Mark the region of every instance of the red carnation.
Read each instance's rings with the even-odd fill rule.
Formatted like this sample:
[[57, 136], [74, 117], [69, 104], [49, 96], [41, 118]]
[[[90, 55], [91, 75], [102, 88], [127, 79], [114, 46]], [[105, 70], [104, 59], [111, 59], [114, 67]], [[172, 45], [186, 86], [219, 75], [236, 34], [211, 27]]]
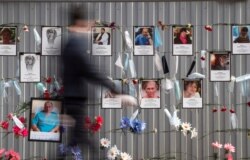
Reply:
[[24, 136], [22, 137], [27, 137], [28, 135], [28, 130], [26, 128], [22, 129], [19, 133], [19, 135]]
[[13, 113], [9, 113], [7, 116], [8, 119], [11, 120], [12, 120], [13, 116]]
[[134, 79], [132, 80], [134, 85], [136, 85], [138, 82], [138, 80], [136, 79]]
[[15, 136], [19, 136], [21, 134], [19, 134], [21, 130], [18, 126], [13, 126], [12, 130]]
[[84, 123], [85, 128], [89, 129], [91, 126], [91, 121], [89, 116], [88, 116], [86, 117], [85, 118], [85, 125]]
[[234, 109], [230, 109], [230, 113], [235, 113], [235, 110]]
[[221, 111], [224, 112], [228, 109], [224, 106], [222, 109], [221, 107]]
[[100, 124], [101, 126], [103, 123], [103, 118], [101, 116], [97, 116], [96, 118], [95, 116], [96, 123]]
[[9, 125], [8, 121], [2, 121], [0, 124], [0, 125], [3, 129], [8, 130]]
[[212, 31], [213, 30], [212, 27], [213, 26], [207, 25], [204, 27], [207, 31]]
[[201, 57], [201, 60], [204, 61], [205, 61], [205, 57]]
[[49, 77], [45, 80], [47, 84], [48, 82], [50, 84], [52, 81], [52, 79], [53, 78]]
[[47, 99], [51, 98], [50, 97], [50, 94], [48, 90], [45, 90], [44, 94], [44, 98]]
[[101, 126], [101, 124], [97, 123], [93, 124], [92, 123], [90, 130], [94, 132], [96, 132], [100, 130]]
[[19, 117], [19, 120], [23, 123], [27, 122], [25, 121], [27, 120], [23, 117]]
[[249, 102], [247, 104], [250, 108], [250, 102]]
[[213, 113], [218, 111], [217, 110], [216, 108], [215, 108], [214, 107], [212, 111]]

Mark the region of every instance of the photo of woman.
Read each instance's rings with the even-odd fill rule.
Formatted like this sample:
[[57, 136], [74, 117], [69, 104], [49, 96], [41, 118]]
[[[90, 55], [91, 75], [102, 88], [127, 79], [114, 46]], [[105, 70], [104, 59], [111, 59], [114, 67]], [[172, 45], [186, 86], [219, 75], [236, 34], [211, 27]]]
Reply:
[[191, 33], [191, 29], [187, 28], [181, 28], [177, 27], [176, 29], [175, 27], [174, 34], [175, 32], [174, 37], [174, 44], [192, 44], [192, 40], [191, 39], [192, 35]]
[[184, 86], [183, 97], [186, 98], [200, 98], [201, 96], [200, 97], [201, 93], [201, 83], [198, 81], [186, 81], [184, 82]]

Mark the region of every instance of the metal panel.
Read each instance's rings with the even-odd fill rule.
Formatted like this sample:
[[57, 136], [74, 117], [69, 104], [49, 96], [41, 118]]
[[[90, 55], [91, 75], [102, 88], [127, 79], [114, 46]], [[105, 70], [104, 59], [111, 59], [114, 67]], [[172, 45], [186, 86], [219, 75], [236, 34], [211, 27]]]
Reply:
[[[159, 132], [155, 134], [145, 134], [139, 135], [115, 133], [107, 132], [113, 129], [118, 128], [120, 119], [124, 116], [132, 114], [135, 108], [124, 108], [119, 110], [103, 109], [98, 105], [88, 107], [89, 115], [93, 116], [98, 115], [102, 115], [105, 121], [102, 129], [99, 134], [94, 135], [97, 145], [100, 138], [105, 137], [109, 138], [113, 144], [123, 151], [132, 154], [135, 160], [162, 155], [166, 152], [168, 157], [174, 156], [178, 159], [183, 160], [191, 160], [193, 159], [202, 160], [206, 159], [214, 153], [210, 143], [217, 140], [223, 143], [230, 142], [236, 146], [236, 153], [233, 154], [235, 159], [250, 157], [250, 140], [247, 136], [246, 132], [214, 133], [200, 139], [204, 135], [217, 130], [231, 129], [231, 125], [229, 122], [229, 113], [211, 113], [211, 107], [205, 106], [202, 110], [188, 109], [180, 109], [179, 115], [183, 121], [191, 122], [193, 126], [197, 128], [199, 133], [199, 138], [192, 139], [185, 137], [180, 132], [170, 132], [164, 133], [159, 131], [169, 131], [171, 128], [163, 111], [164, 107], [180, 103], [176, 99], [173, 91], [169, 94], [162, 93], [162, 107], [160, 110], [146, 109], [142, 110], [140, 117], [147, 123], [147, 131], [152, 131], [155, 127]], [[230, 50], [231, 46], [230, 34], [230, 26], [214, 26], [214, 32], [208, 32], [204, 30], [202, 25], [217, 23], [250, 23], [249, 12], [250, 4], [250, 0], [234, 1], [181, 1], [180, 0], [163, 2], [153, 1], [136, 2], [128, 1], [119, 2], [89, 1], [89, 8], [94, 9], [95, 13], [94, 17], [103, 21], [115, 21], [117, 25], [121, 26], [122, 31], [128, 30], [131, 36], [133, 34], [133, 25], [155, 25], [159, 19], [168, 24], [183, 24], [192, 23], [195, 29], [194, 33], [195, 43], [194, 49], [196, 53], [202, 49], [213, 50]], [[0, 23], [23, 23], [30, 26], [30, 32], [22, 35], [20, 43], [18, 45], [18, 51], [23, 52], [38, 52], [35, 46], [33, 31], [34, 26], [41, 35], [41, 26], [45, 25], [50, 26], [63, 26], [63, 44], [67, 41], [68, 10], [72, 4], [77, 2], [78, 5], [85, 3], [81, 1], [70, 1], [54, 0], [40, 1], [36, 0], [18, 1], [10, 0], [0, 2]], [[250, 117], [249, 108], [245, 106], [234, 106], [234, 104], [247, 102], [248, 98], [240, 96], [240, 88], [237, 84], [233, 96], [228, 91], [228, 83], [219, 83], [219, 97], [215, 96], [215, 92], [214, 87], [216, 83], [209, 82], [208, 78], [203, 81], [204, 92], [203, 97], [203, 103], [221, 103], [226, 104], [228, 108], [235, 108], [239, 121], [240, 128], [250, 128]], [[0, 147], [8, 149], [13, 148], [21, 153], [23, 159], [34, 156], [43, 156], [49, 159], [56, 159], [57, 144], [52, 143], [32, 142], [28, 142], [27, 139], [15, 139], [12, 134], [5, 138], [0, 140]], [[23, 95], [19, 98], [13, 89], [7, 89], [8, 93], [8, 101], [0, 99], [0, 120], [4, 120], [8, 112], [12, 112], [19, 101], [26, 101], [33, 97], [40, 96], [34, 84], [30, 83], [25, 83], [21, 84]], [[123, 43], [119, 30], [113, 31], [113, 56], [109, 57], [93, 57], [93, 62], [104, 67], [99, 69], [105, 70], [107, 74], [115, 78], [122, 78], [122, 71], [113, 64], [122, 51]], [[158, 73], [153, 62], [153, 57], [149, 56], [132, 56], [135, 62], [138, 78], [160, 78], [165, 76], [162, 73]], [[169, 64], [170, 74], [166, 77], [173, 77], [175, 68], [175, 57], [171, 54], [172, 47], [171, 40], [172, 34], [170, 28], [165, 31], [160, 31], [164, 45], [159, 48], [160, 55], [164, 53]], [[43, 56], [41, 59], [42, 68], [41, 73], [43, 77], [52, 76], [61, 77], [60, 68], [60, 57], [56, 56]], [[0, 77], [14, 77], [17, 71], [19, 56], [0, 56]], [[232, 75], [239, 76], [250, 72], [249, 61], [250, 55], [240, 55], [238, 56], [232, 56]], [[179, 69], [176, 77], [179, 79], [184, 78], [191, 63], [193, 58], [183, 56], [179, 58]], [[91, 159], [91, 154], [88, 149], [83, 148], [85, 159]], [[105, 152], [100, 150], [97, 154], [103, 159], [106, 155]], [[196, 63], [195, 71], [202, 72], [199, 63]], [[89, 103], [100, 103], [100, 99], [97, 98], [93, 100], [89, 100]], [[29, 112], [25, 112], [24, 117], [29, 118]], [[64, 135], [63, 141], [67, 144], [66, 137], [69, 135]], [[209, 78], [209, 73], [207, 69], [204, 74]], [[1, 138], [4, 133], [0, 133]], [[96, 88], [95, 92], [100, 91]], [[194, 156], [192, 159], [190, 155]], [[92, 95], [96, 94], [91, 92]]]

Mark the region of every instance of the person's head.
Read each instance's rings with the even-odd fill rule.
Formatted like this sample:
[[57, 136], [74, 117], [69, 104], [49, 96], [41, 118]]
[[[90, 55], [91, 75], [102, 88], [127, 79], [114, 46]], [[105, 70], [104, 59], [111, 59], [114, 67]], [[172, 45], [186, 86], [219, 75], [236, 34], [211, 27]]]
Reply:
[[52, 112], [53, 108], [53, 103], [49, 101], [46, 101], [44, 104], [44, 112], [48, 113]]
[[246, 27], [242, 27], [240, 33], [241, 38], [242, 37], [246, 37], [248, 33], [248, 28]]
[[57, 34], [56, 30], [52, 28], [51, 28], [49, 29], [48, 29], [46, 33], [48, 41], [50, 42], [54, 42], [55, 37], [56, 39]]
[[5, 28], [1, 30], [3, 31], [0, 32], [0, 36], [1, 35], [3, 40], [3, 44], [7, 44], [11, 43], [11, 33], [12, 33], [10, 29], [9, 28]]
[[35, 62], [35, 57], [31, 55], [29, 55], [25, 57], [25, 64], [28, 65], [33, 65]]
[[179, 33], [179, 37], [180, 36], [185, 38], [187, 35], [187, 29], [185, 28], [181, 28]]
[[229, 61], [228, 60], [229, 57], [226, 55], [222, 55], [218, 57], [219, 59], [219, 64], [222, 66], [224, 66], [228, 65]]
[[158, 89], [159, 89], [159, 85], [157, 81], [149, 80], [151, 81], [143, 81], [142, 85], [142, 89], [145, 90], [145, 91], [147, 95], [147, 97], [150, 97], [148, 98], [153, 97], [151, 98], [155, 97], [155, 95]]
[[105, 28], [101, 28], [101, 33], [105, 33]]
[[146, 37], [149, 35], [149, 29], [147, 28], [142, 28], [142, 35]]
[[184, 90], [185, 94], [190, 96], [195, 94], [198, 90], [198, 88], [199, 82], [197, 81], [185, 81], [184, 84]]

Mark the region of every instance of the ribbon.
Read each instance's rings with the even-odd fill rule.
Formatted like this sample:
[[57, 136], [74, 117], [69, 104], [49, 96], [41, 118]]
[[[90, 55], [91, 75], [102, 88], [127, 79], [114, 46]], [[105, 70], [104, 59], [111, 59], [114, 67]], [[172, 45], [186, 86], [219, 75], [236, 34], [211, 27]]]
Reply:
[[173, 113], [173, 115], [171, 115], [171, 114], [167, 108], [165, 108], [164, 111], [167, 116], [169, 120], [170, 125], [173, 126], [177, 127], [178, 126], [181, 124], [181, 120], [178, 118], [177, 114], [179, 110], [177, 110], [175, 109]]
[[179, 100], [181, 99], [181, 92], [180, 85], [178, 80], [175, 80], [174, 83], [175, 91], [175, 95], [178, 101]]
[[162, 62], [161, 61], [159, 54], [156, 52], [154, 56], [154, 62], [156, 67], [158, 71], [159, 72], [163, 70]]
[[124, 70], [127, 70], [129, 63], [129, 53], [124, 53], [126, 57], [125, 59], [124, 66]]
[[204, 79], [205, 77], [205, 75], [204, 75], [196, 72], [191, 74], [187, 77], [190, 79]]
[[38, 84], [36, 85], [38, 90], [43, 93], [47, 90], [43, 83], [39, 82], [40, 83], [36, 83]]
[[41, 38], [36, 29], [35, 27], [33, 30], [34, 33], [34, 37], [36, 42], [36, 46], [38, 50], [40, 50], [41, 40]]
[[231, 113], [230, 119], [232, 126], [233, 129], [236, 129], [238, 126], [238, 121], [237, 117], [235, 113]]
[[245, 74], [247, 75], [240, 76], [235, 79], [235, 80], [237, 83], [240, 82], [245, 81], [250, 79], [250, 74]]
[[163, 56], [162, 57], [162, 65], [164, 74], [169, 73], [169, 69], [168, 66], [165, 55]]
[[201, 50], [201, 68], [204, 69], [205, 69], [206, 65], [206, 55], [207, 51], [205, 50]]
[[25, 128], [24, 127], [24, 124], [15, 116], [17, 115], [15, 115], [12, 117], [15, 124], [21, 129]]
[[134, 85], [132, 81], [133, 80], [129, 81], [129, 95], [134, 96], [132, 97], [137, 97], [137, 93]]
[[128, 31], [125, 31], [124, 34], [125, 44], [126, 48], [125, 49], [130, 52], [133, 50], [133, 43], [130, 37], [130, 35]]
[[116, 66], [122, 69], [124, 69], [121, 58], [121, 56], [119, 55], [115, 63]]
[[17, 94], [18, 95], [20, 96], [21, 94], [21, 88], [19, 84], [18, 80], [13, 80], [13, 84]]
[[195, 56], [193, 61], [186, 76], [187, 77], [190, 75], [196, 63], [196, 56]]
[[133, 60], [129, 60], [129, 66], [131, 77], [131, 78], [135, 78], [136, 76], [135, 66]]
[[5, 89], [6, 89], [6, 84], [4, 80], [1, 80], [0, 83], [0, 96], [3, 97], [7, 97], [7, 93]]
[[154, 27], [154, 47], [157, 48], [161, 46], [162, 44], [162, 42], [158, 27]]
[[248, 96], [250, 95], [249, 82], [248, 80], [250, 80], [250, 74], [245, 74], [247, 75], [240, 76], [235, 79], [236, 83], [239, 83], [240, 81], [240, 86], [242, 95], [244, 96]]
[[234, 89], [235, 82], [236, 78], [233, 76], [231, 76], [231, 82], [229, 84], [229, 92], [232, 93], [233, 93]]
[[57, 91], [61, 89], [61, 87], [56, 78], [55, 77], [54, 75], [54, 85]]
[[169, 79], [165, 78], [167, 79], [163, 79], [163, 83], [162, 87], [164, 91], [168, 94], [169, 93], [172, 88], [173, 90], [173, 82]]
[[214, 85], [215, 93], [215, 94], [218, 98], [219, 94], [219, 88], [218, 90], [219, 86], [219, 83], [217, 82], [216, 81]]
[[137, 117], [139, 113], [139, 109], [137, 109], [132, 115], [130, 119], [130, 121], [132, 121]]

